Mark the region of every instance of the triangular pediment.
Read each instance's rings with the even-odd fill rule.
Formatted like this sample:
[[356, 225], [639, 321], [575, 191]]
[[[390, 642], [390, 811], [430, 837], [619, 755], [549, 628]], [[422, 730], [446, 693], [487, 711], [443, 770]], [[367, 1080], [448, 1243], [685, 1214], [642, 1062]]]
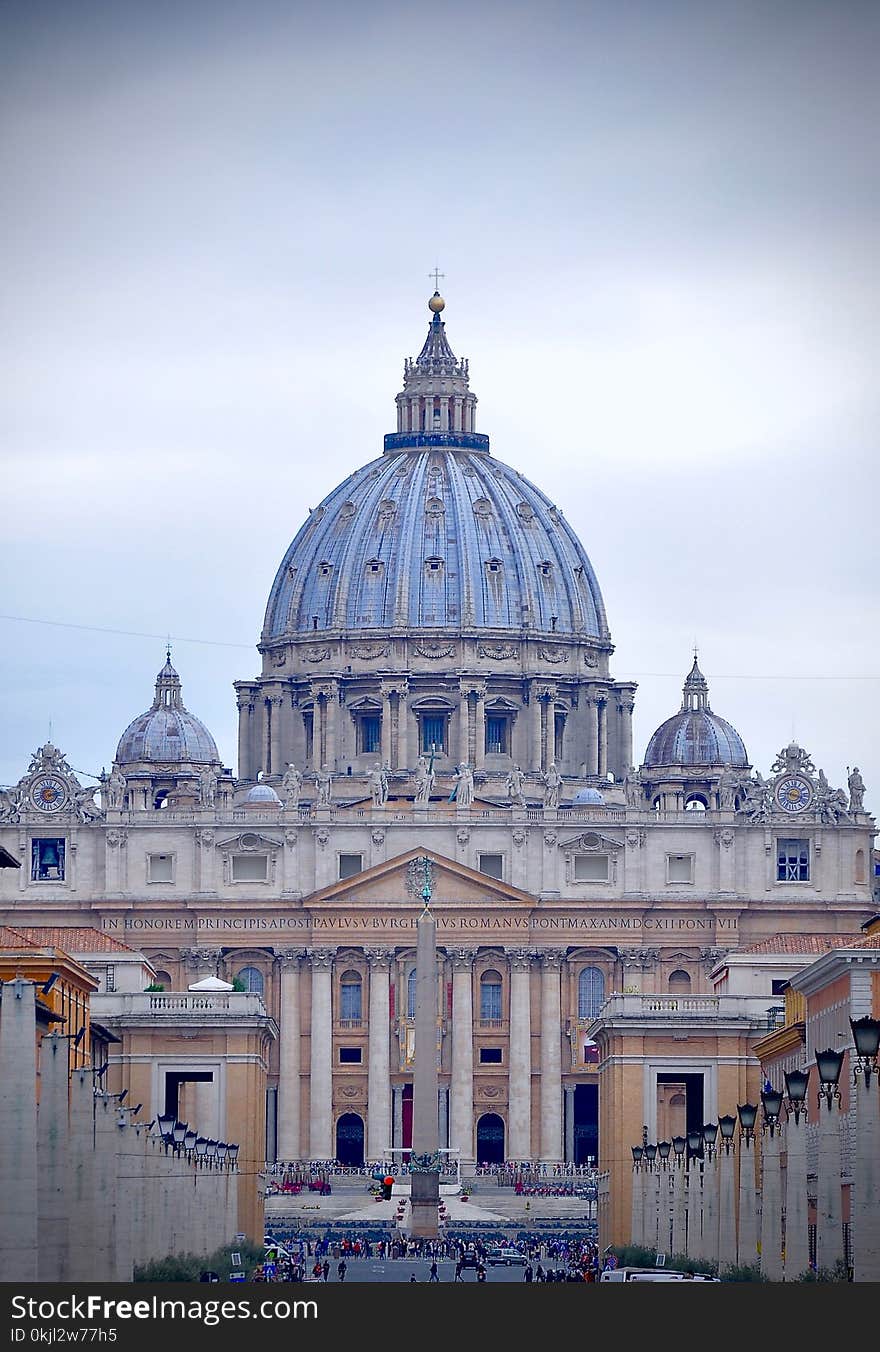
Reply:
[[599, 831], [586, 831], [560, 842], [559, 848], [566, 851], [581, 850], [586, 852], [595, 851], [618, 851], [623, 849], [624, 841], [606, 835]]
[[506, 907], [534, 907], [536, 900], [531, 894], [465, 866], [429, 849], [414, 849], [343, 880], [339, 881], [304, 898], [304, 905], [311, 909], [323, 906], [330, 908], [353, 905], [385, 905], [420, 906], [423, 902], [412, 882], [411, 867], [415, 861], [428, 857], [432, 866], [432, 904], [440, 908], [451, 905], [502, 905]]

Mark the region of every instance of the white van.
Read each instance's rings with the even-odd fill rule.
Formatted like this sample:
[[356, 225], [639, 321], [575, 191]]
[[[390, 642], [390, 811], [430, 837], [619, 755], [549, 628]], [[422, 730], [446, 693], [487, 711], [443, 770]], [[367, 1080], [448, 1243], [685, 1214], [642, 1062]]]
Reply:
[[621, 1267], [602, 1271], [600, 1275], [600, 1281], [619, 1281], [678, 1282], [690, 1279], [690, 1274], [662, 1267], [650, 1268], [628, 1267]]

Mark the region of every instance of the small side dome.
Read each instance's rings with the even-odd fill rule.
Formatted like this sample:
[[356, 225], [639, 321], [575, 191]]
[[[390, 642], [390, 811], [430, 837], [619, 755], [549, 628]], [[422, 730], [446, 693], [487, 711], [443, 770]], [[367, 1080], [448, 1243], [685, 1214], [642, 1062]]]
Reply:
[[268, 803], [274, 805], [283, 806], [280, 798], [271, 785], [262, 782], [254, 785], [248, 790], [243, 801], [247, 804], [264, 805]]
[[709, 705], [708, 683], [698, 667], [696, 657], [684, 685], [681, 710], [661, 725], [650, 739], [643, 764], [645, 768], [664, 767], [704, 767], [729, 765], [736, 769], [749, 767], [747, 752], [739, 733], [732, 725], [712, 711]]
[[164, 667], [157, 676], [153, 706], [132, 721], [121, 736], [114, 759], [120, 767], [152, 762], [220, 765], [220, 756], [212, 735], [201, 721], [187, 710], [182, 701], [182, 688], [179, 676], [171, 664], [169, 649]]
[[595, 788], [587, 786], [578, 790], [574, 796], [572, 802], [573, 805], [605, 805], [606, 800], [603, 794]]

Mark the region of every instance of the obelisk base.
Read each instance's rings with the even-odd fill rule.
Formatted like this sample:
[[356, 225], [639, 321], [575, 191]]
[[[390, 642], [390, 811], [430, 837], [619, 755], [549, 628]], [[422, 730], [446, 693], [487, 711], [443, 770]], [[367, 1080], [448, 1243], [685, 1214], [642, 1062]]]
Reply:
[[435, 1172], [412, 1172], [410, 1176], [411, 1182], [411, 1202], [410, 1235], [415, 1238], [437, 1239], [439, 1235], [438, 1207], [439, 1203], [439, 1174]]

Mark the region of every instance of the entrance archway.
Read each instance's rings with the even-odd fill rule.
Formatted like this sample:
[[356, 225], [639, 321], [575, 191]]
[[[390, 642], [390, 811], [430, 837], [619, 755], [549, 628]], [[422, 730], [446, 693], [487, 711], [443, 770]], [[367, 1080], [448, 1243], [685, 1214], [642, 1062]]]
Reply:
[[357, 1113], [347, 1113], [338, 1118], [336, 1130], [336, 1159], [341, 1165], [358, 1166], [364, 1165], [364, 1122]]
[[477, 1126], [477, 1163], [484, 1164], [503, 1163], [505, 1156], [505, 1127], [503, 1119], [497, 1114], [490, 1113], [482, 1116], [479, 1120]]

